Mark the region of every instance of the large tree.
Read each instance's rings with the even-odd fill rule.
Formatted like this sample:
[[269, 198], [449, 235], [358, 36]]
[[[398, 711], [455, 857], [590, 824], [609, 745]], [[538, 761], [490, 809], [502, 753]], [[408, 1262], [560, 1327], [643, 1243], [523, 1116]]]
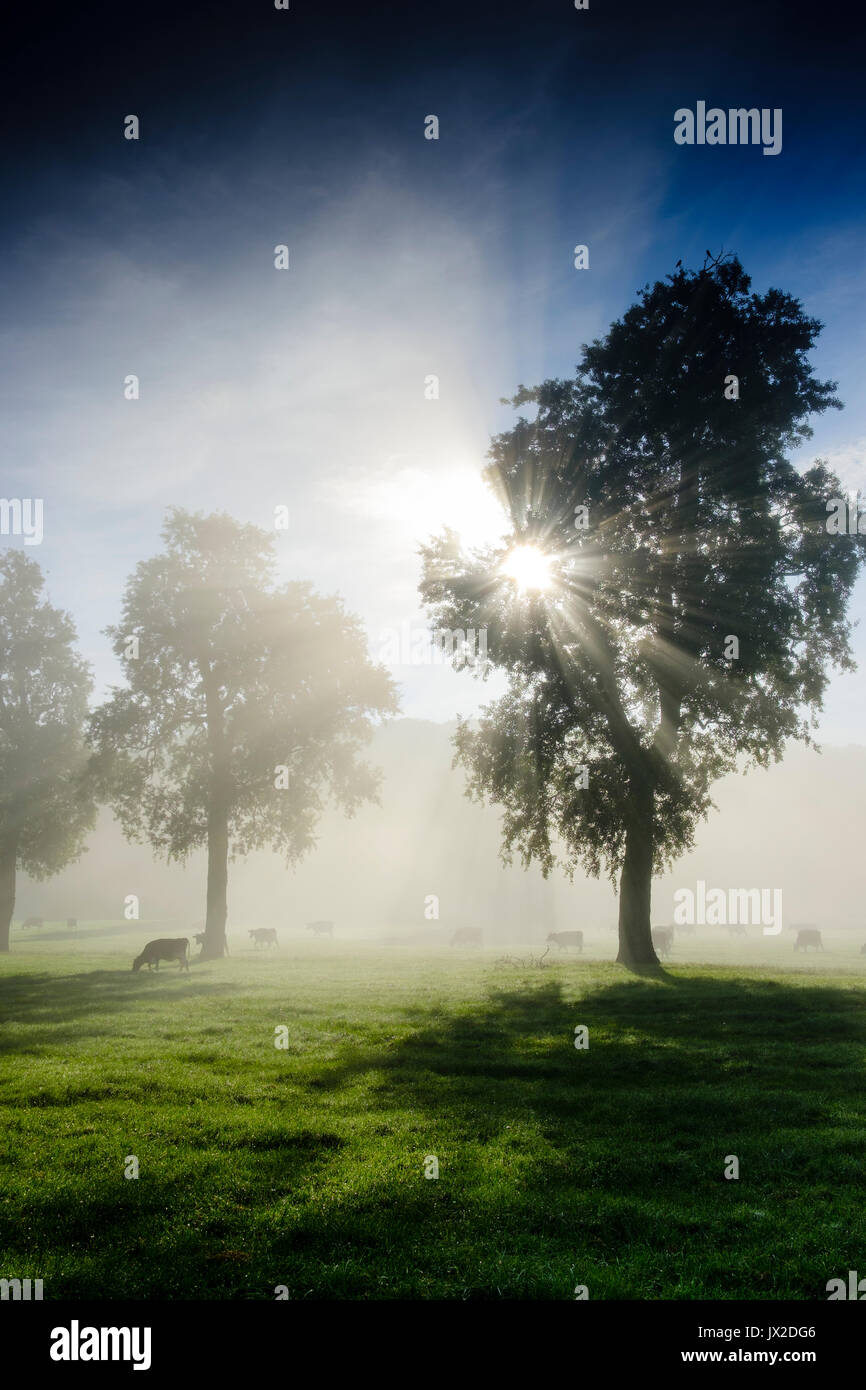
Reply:
[[139, 564], [126, 589], [121, 623], [108, 631], [127, 680], [93, 716], [91, 732], [97, 778], [128, 836], [146, 840], [170, 859], [184, 860], [194, 848], [207, 847], [207, 896], [204, 956], [212, 959], [225, 953], [228, 859], [270, 845], [293, 863], [312, 847], [318, 815], [330, 797], [349, 814], [377, 792], [378, 775], [356, 755], [372, 734], [372, 720], [397, 709], [392, 682], [385, 670], [369, 662], [363, 630], [335, 598], [318, 596], [305, 583], [274, 584], [273, 540], [267, 533], [222, 514], [206, 516], [173, 509], [165, 520], [163, 552]]
[[517, 390], [512, 405], [533, 404], [536, 413], [493, 439], [485, 476], [507, 511], [510, 534], [501, 547], [466, 553], [451, 530], [424, 547], [421, 591], [437, 629], [487, 628], [487, 666], [507, 673], [508, 693], [485, 710], [477, 729], [462, 721], [457, 736], [458, 757], [469, 771], [468, 793], [504, 807], [504, 855], [585, 870], [619, 880], [619, 957], [630, 966], [655, 963], [650, 926], [651, 879], [692, 845], [696, 826], [708, 811], [713, 780], [737, 767], [779, 760], [788, 739], [810, 740], [810, 724], [820, 710], [830, 668], [852, 669], [846, 603], [864, 555], [865, 536], [828, 533], [828, 502], [841, 494], [841, 483], [821, 461], [799, 473], [786, 455], [811, 435], [808, 417], [836, 405], [835, 384], [817, 380], [806, 357], [822, 327], [789, 295], [774, 289], [757, 295], [737, 258], [709, 259], [699, 271], [680, 270], [645, 290], [603, 339], [583, 349], [575, 377]]
[[73, 649], [77, 634], [69, 616], [42, 598], [44, 581], [38, 564], [18, 549], [0, 555], [0, 952], [8, 952], [18, 869], [38, 880], [54, 875], [79, 856], [96, 810], [84, 778], [86, 758], [83, 736], [91, 683], [88, 665]]

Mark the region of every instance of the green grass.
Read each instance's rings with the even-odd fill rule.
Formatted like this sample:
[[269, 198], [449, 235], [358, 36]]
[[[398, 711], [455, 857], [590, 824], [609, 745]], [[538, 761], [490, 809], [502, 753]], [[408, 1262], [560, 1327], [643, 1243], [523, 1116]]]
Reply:
[[[426, 953], [306, 940], [265, 957], [241, 949], [225, 962], [132, 975], [130, 938], [18, 940], [0, 968], [0, 1277], [43, 1277], [46, 1297], [273, 1299], [275, 1285], [287, 1285], [292, 1298], [573, 1298], [575, 1285], [587, 1284], [591, 1299], [824, 1298], [826, 1280], [866, 1266], [863, 1213], [866, 1206], [866, 1020], [861, 967], [828, 956], [752, 966], [673, 964], [662, 980], [635, 979], [605, 961], [563, 960], [542, 971], [496, 965], [494, 954]], [[589, 1051], [573, 1048], [575, 1024], [589, 1026]], [[740, 1180], [723, 1178], [728, 1154], [740, 1158]], [[140, 1179], [124, 1179], [124, 1158], [139, 1158]], [[289, 1049], [274, 1048], [275, 1026], [288, 1026]], [[439, 1159], [439, 1180], [423, 1177], [428, 1153]]]

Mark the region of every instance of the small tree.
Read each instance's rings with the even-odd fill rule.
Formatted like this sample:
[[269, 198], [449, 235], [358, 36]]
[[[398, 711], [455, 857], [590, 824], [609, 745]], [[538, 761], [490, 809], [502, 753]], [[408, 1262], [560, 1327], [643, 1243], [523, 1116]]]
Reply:
[[73, 651], [77, 633], [69, 616], [42, 599], [43, 579], [39, 566], [21, 551], [11, 550], [0, 556], [0, 952], [8, 952], [18, 868], [37, 880], [53, 876], [82, 853], [86, 833], [94, 823], [95, 805], [85, 786], [86, 754], [83, 735], [91, 683], [88, 665]]
[[504, 806], [504, 854], [538, 860], [546, 874], [556, 862], [619, 879], [619, 960], [628, 964], [655, 963], [650, 926], [651, 879], [691, 846], [714, 780], [738, 766], [779, 760], [787, 739], [811, 740], [806, 714], [819, 712], [830, 668], [852, 669], [846, 603], [864, 555], [865, 536], [828, 534], [828, 503], [842, 491], [839, 480], [820, 462], [801, 474], [787, 461], [786, 451], [810, 435], [808, 416], [835, 405], [834, 384], [816, 381], [806, 357], [821, 327], [789, 296], [775, 289], [757, 296], [737, 259], [720, 259], [649, 286], [604, 339], [585, 349], [575, 379], [519, 390], [512, 404], [534, 403], [538, 413], [493, 440], [486, 476], [509, 516], [512, 534], [504, 548], [466, 554], [451, 531], [424, 548], [421, 591], [437, 627], [487, 626], [487, 664], [508, 673], [509, 693], [486, 710], [477, 730], [462, 722], [457, 737], [458, 757], [469, 770], [469, 792]]
[[335, 598], [319, 597], [303, 582], [274, 586], [273, 538], [223, 514], [207, 516], [172, 510], [163, 529], [164, 552], [140, 564], [126, 586], [122, 623], [109, 631], [127, 681], [93, 717], [91, 735], [98, 779], [128, 836], [148, 839], [157, 851], [179, 861], [206, 845], [208, 860], [204, 957], [213, 959], [225, 953], [228, 859], [270, 845], [295, 863], [313, 844], [315, 824], [329, 796], [351, 815], [360, 803], [376, 796], [378, 775], [355, 755], [372, 734], [371, 718], [396, 711], [394, 687], [385, 670], [369, 663], [363, 631]]

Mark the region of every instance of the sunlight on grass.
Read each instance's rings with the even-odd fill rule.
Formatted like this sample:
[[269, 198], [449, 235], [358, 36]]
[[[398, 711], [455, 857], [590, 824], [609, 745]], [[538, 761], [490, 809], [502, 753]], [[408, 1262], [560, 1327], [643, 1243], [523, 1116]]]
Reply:
[[[846, 974], [690, 966], [661, 981], [635, 982], [606, 962], [570, 961], [533, 975], [445, 955], [401, 958], [374, 948], [333, 952], [325, 974], [316, 951], [298, 947], [289, 959], [227, 961], [195, 968], [190, 977], [134, 977], [108, 952], [69, 959], [49, 951], [4, 963], [0, 972], [3, 1201], [0, 1207], [0, 1263], [26, 1277], [43, 1277], [50, 1297], [272, 1298], [275, 1285], [288, 1284], [293, 1298], [570, 1298], [575, 1282], [588, 1283], [592, 1298], [816, 1298], [835, 1271], [847, 1269], [863, 1242], [866, 1144], [862, 1088], [866, 1027], [859, 980]], [[576, 1021], [589, 1027], [590, 1048], [579, 1054], [571, 1043]], [[727, 1153], [740, 1156], [741, 1181], [722, 1178]], [[289, 1026], [290, 1049], [272, 1045], [277, 1023]], [[424, 1158], [438, 1156], [439, 1180], [424, 1180]], [[139, 1180], [122, 1177], [128, 1154], [139, 1158]]]

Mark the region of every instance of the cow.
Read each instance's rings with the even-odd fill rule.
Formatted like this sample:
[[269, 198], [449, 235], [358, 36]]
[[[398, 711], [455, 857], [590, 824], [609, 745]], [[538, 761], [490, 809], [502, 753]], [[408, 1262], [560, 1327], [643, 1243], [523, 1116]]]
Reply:
[[794, 946], [794, 951], [805, 950], [810, 946], [816, 949], [824, 950], [820, 929], [802, 929], [798, 930]]
[[[202, 951], [206, 941], [206, 932], [204, 930], [193, 933], [193, 939]], [[224, 939], [224, 954], [228, 957], [230, 954], [227, 943]]]
[[660, 957], [665, 958], [669, 956], [673, 945], [674, 931], [673, 927], [666, 927], [653, 929], [651, 933], [653, 946]]
[[77, 918], [70, 917], [66, 919], [66, 925], [67, 929], [76, 929], [78, 925]]
[[44, 919], [40, 917], [32, 916], [25, 919], [22, 923], [22, 929], [31, 927], [42, 928], [44, 925]]
[[278, 945], [276, 929], [272, 928], [265, 928], [263, 929], [254, 929], [250, 930], [249, 934], [257, 948], [261, 945]]
[[329, 936], [333, 938], [334, 922], [326, 920], [318, 920], [307, 924], [307, 929], [313, 932], [315, 936]]
[[729, 923], [727, 926], [729, 936], [734, 936], [739, 935], [746, 936], [747, 933], [745, 925], [738, 923]]
[[450, 941], [451, 946], [471, 945], [472, 946], [483, 946], [483, 933], [481, 929], [475, 928], [459, 928], [454, 933]]
[[177, 960], [181, 970], [189, 970], [188, 957], [189, 943], [187, 938], [165, 938], [151, 941], [146, 945], [141, 953], [134, 961], [132, 967], [133, 972], [137, 973], [143, 964], [147, 964], [150, 971], [155, 964], [158, 972], [160, 959]]
[[569, 950], [573, 945], [581, 954], [583, 947], [583, 932], [579, 930], [556, 932], [550, 932], [546, 938], [546, 942], [555, 942], [560, 950]]

